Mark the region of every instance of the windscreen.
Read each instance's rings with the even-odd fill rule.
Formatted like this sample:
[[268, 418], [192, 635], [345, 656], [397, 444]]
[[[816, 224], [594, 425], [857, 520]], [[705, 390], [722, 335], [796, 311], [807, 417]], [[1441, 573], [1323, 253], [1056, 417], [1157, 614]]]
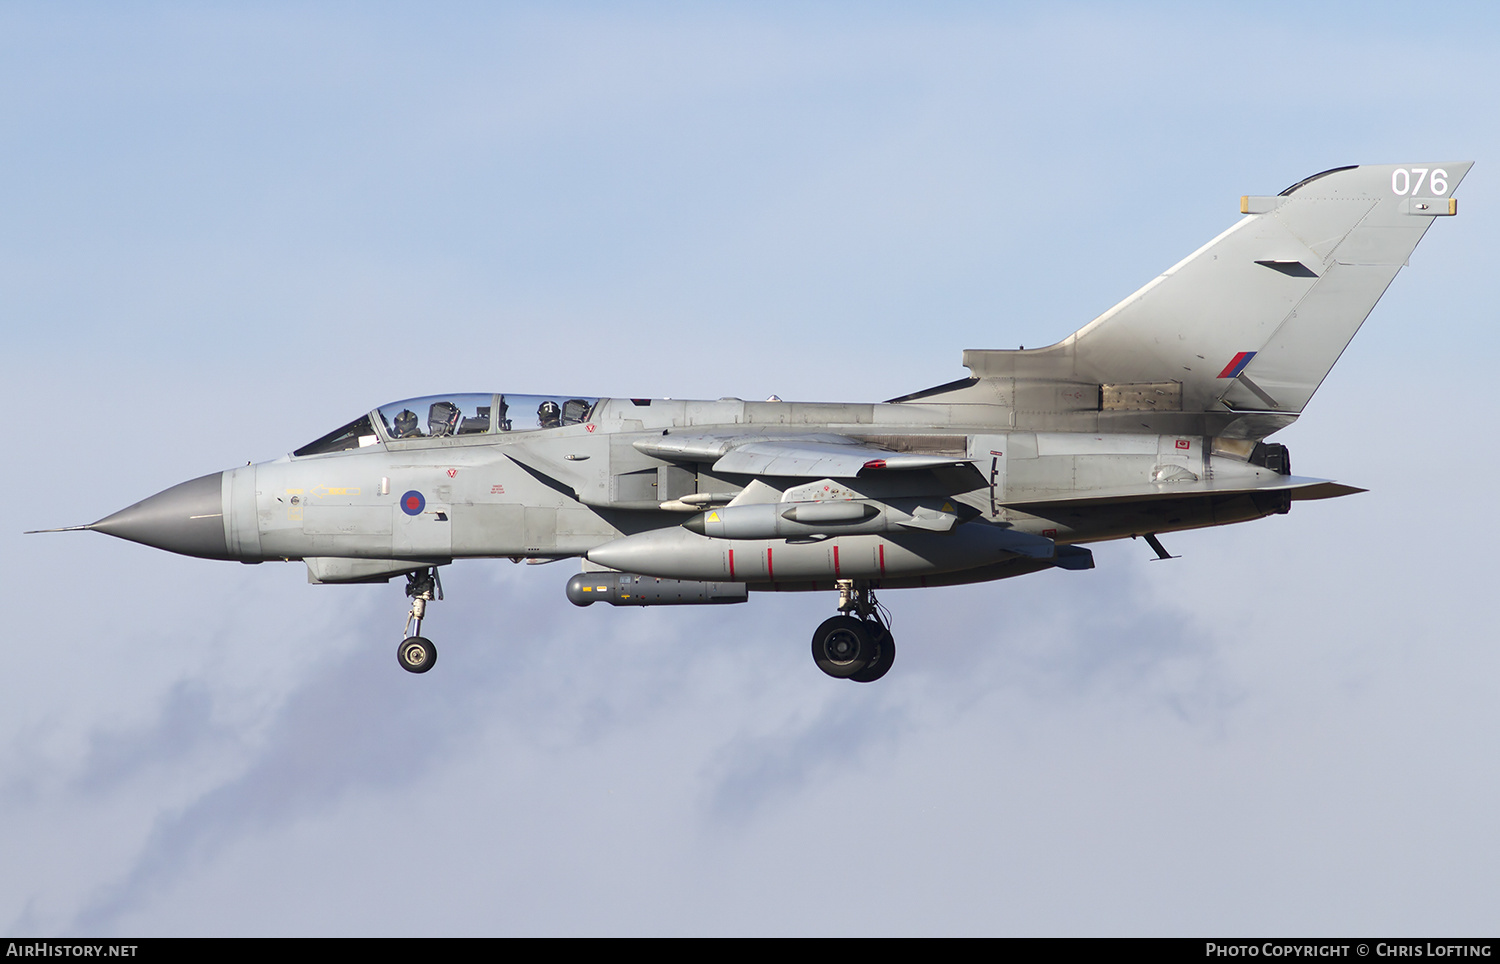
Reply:
[[339, 452], [376, 444], [380, 441], [369, 415], [364, 415], [352, 422], [294, 451], [293, 455], [298, 457]]

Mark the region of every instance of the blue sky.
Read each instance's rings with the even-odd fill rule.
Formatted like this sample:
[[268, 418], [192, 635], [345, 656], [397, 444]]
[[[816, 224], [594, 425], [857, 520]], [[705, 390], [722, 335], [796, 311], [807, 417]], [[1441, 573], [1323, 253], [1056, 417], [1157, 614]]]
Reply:
[[[1494, 351], [1495, 15], [1482, 5], [937, 5], [495, 6], [10, 4], [0, 11], [0, 311], [4, 399], [14, 422], [3, 485], [15, 519], [0, 541], [12, 626], [0, 706], [0, 930], [30, 934], [1187, 934], [1488, 933], [1500, 898], [1491, 576], [1493, 450], [1482, 427]], [[1458, 217], [1435, 226], [1297, 425], [1282, 433], [1299, 471], [1372, 489], [1257, 523], [1168, 539], [1183, 560], [1156, 564], [1138, 543], [1099, 546], [1098, 569], [958, 589], [890, 593], [902, 657], [879, 686], [834, 685], [811, 667], [805, 637], [832, 606], [824, 596], [762, 596], [727, 610], [576, 611], [562, 596], [571, 567], [475, 562], [451, 567], [429, 624], [443, 660], [426, 678], [401, 674], [392, 655], [405, 609], [399, 587], [307, 587], [301, 566], [206, 563], [92, 535], [21, 536], [19, 530], [90, 521], [178, 481], [289, 451], [384, 401], [445, 390], [876, 400], [958, 377], [962, 348], [1047, 344], [1073, 331], [1233, 222], [1240, 194], [1268, 194], [1333, 165], [1475, 159]]]

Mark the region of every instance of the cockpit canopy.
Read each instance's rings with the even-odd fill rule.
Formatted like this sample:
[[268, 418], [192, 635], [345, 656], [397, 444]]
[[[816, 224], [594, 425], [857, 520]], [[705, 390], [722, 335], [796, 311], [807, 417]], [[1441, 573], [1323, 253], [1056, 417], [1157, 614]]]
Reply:
[[495, 396], [488, 394], [463, 394], [410, 399], [381, 406], [376, 412], [388, 438], [394, 440], [461, 436], [490, 433]]
[[541, 430], [586, 422], [598, 399], [556, 396], [469, 393], [422, 397], [390, 403], [293, 452], [298, 457], [346, 451], [382, 442], [472, 436]]

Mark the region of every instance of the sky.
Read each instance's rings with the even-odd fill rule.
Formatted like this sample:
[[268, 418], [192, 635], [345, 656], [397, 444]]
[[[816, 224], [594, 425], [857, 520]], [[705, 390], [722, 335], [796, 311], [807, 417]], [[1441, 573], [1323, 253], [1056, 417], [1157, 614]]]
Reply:
[[[1494, 290], [1499, 16], [1484, 4], [450, 4], [348, 4], [7, 4], [0, 8], [0, 399], [17, 420], [0, 477], [12, 514], [0, 546], [10, 625], [0, 686], [0, 933], [15, 935], [1466, 935], [1495, 933], [1500, 902], [1500, 767], [1490, 485], [1500, 461], [1482, 430], [1497, 343]], [[1042, 347], [1069, 334], [1234, 222], [1241, 194], [1266, 194], [1340, 164], [1475, 160], [1454, 217], [1436, 224], [1284, 442], [1298, 471], [1371, 490], [1254, 523], [1165, 537], [1173, 562], [1131, 542], [1096, 545], [1097, 568], [960, 588], [887, 592], [900, 658], [879, 684], [852, 686], [816, 672], [807, 639], [835, 605], [829, 594], [755, 594], [747, 606], [576, 610], [562, 592], [576, 564], [457, 563], [424, 627], [442, 653], [433, 673], [410, 677], [394, 660], [406, 607], [400, 586], [309, 587], [301, 564], [247, 566], [180, 557], [88, 533], [22, 536], [22, 530], [89, 522], [182, 480], [286, 453], [384, 402], [441, 391], [875, 401], [960, 377], [962, 348]]]

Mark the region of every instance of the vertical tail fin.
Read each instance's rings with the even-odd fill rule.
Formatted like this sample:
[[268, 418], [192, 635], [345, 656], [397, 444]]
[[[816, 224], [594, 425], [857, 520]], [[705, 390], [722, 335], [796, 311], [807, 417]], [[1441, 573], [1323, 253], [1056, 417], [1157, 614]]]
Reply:
[[1241, 198], [1242, 220], [1061, 343], [1032, 352], [966, 352], [965, 363], [976, 373], [1121, 385], [1180, 382], [1183, 411], [1266, 411], [1299, 414], [1435, 218], [1457, 213], [1453, 192], [1473, 162], [1341, 167], [1306, 179], [1275, 196]]

